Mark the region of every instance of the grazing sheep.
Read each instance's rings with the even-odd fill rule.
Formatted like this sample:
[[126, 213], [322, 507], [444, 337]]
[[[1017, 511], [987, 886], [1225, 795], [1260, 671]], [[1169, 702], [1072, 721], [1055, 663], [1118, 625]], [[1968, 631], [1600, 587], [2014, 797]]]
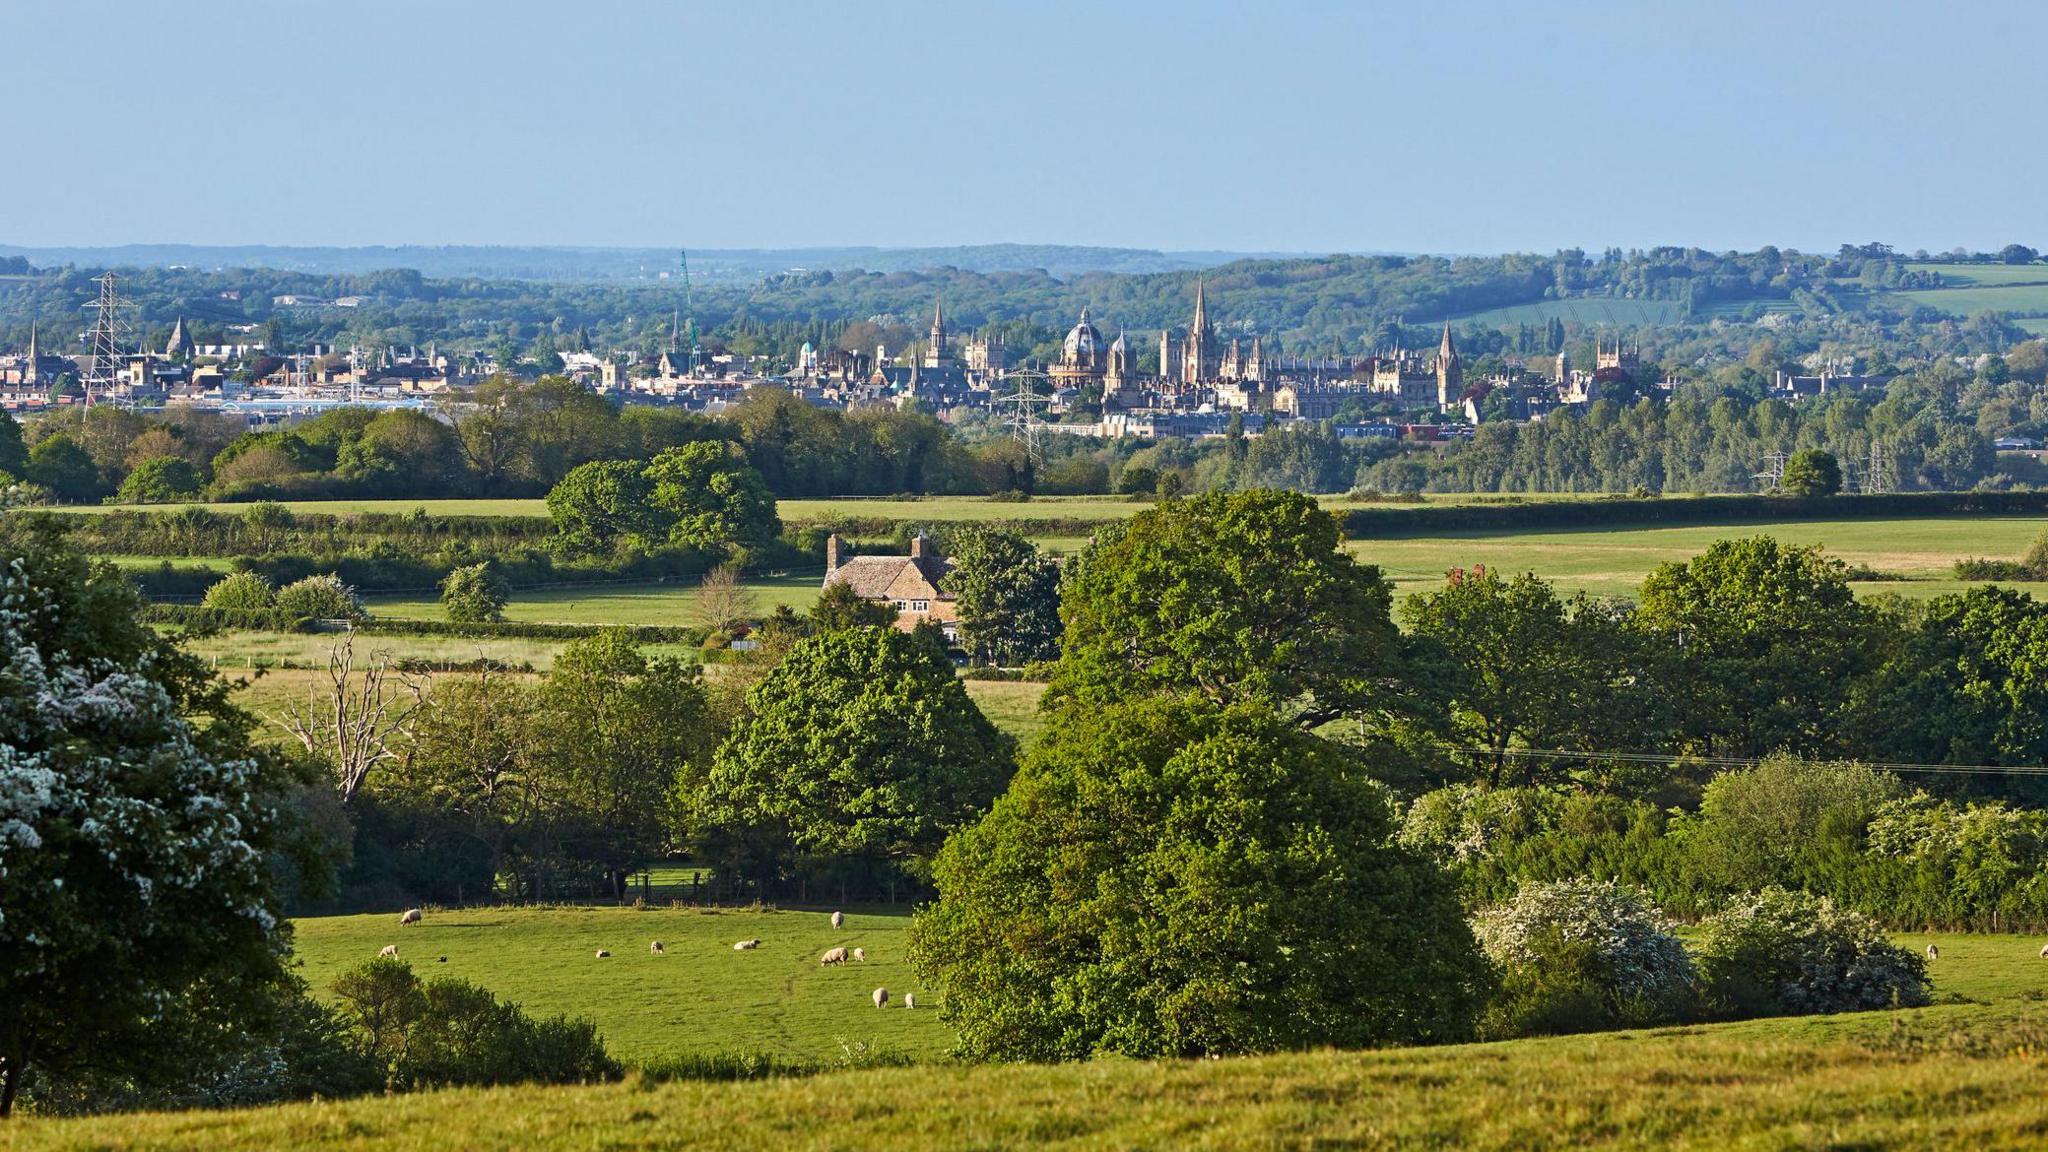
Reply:
[[863, 962], [865, 958], [864, 948], [860, 947], [856, 947], [852, 949], [851, 956], [852, 960], [859, 962]]
[[386, 945], [380, 950], [379, 957], [390, 957], [395, 958], [399, 955], [396, 945]]
[[903, 997], [903, 1008], [912, 1010], [915, 1010], [915, 1000], [914, 993], [905, 993]]
[[886, 1007], [889, 999], [889, 994], [885, 987], [877, 987], [872, 994], [873, 1003], [878, 1008]]
[[820, 961], [821, 966], [844, 964], [848, 958], [848, 950], [844, 947], [835, 947], [825, 951], [822, 955]]
[[596, 951], [595, 958], [600, 959], [610, 958], [612, 954], [607, 950], [601, 949]]
[[843, 912], [836, 911], [831, 914], [830, 921], [833, 928], [838, 929], [843, 925], [844, 919]]
[[403, 912], [399, 922], [401, 926], [413, 925], [421, 923], [423, 916], [423, 910], [419, 908], [412, 908]]
[[1928, 960], [1933, 961], [1938, 960], [1940, 955], [1939, 950], [1936, 944], [1930, 943], [1926, 949], [1926, 955]]
[[2048, 958], [2048, 945], [2044, 945], [2040, 953], [2041, 958]]
[[664, 948], [662, 941], [657, 940], [653, 940], [650, 945], [650, 954], [655, 955], [665, 955]]
[[761, 942], [758, 938], [753, 938], [736, 942], [733, 946], [733, 950], [753, 950], [758, 948]]

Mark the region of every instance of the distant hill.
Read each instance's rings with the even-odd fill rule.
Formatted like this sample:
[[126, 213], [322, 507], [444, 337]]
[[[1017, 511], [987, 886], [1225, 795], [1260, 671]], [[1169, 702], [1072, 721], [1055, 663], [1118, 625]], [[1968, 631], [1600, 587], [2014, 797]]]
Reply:
[[[25, 247], [0, 244], [0, 257], [21, 255], [38, 267], [185, 267], [197, 269], [262, 268], [325, 275], [352, 275], [397, 268], [411, 269], [431, 278], [477, 278], [552, 281], [655, 280], [677, 270], [677, 248], [450, 246], [298, 247], [138, 244], [104, 247]], [[768, 275], [799, 269], [807, 271], [862, 269], [887, 272], [950, 268], [985, 273], [1041, 269], [1060, 279], [1092, 272], [1149, 273], [1199, 269], [1272, 253], [1168, 252], [1144, 249], [1022, 244], [992, 244], [951, 247], [830, 247], [787, 249], [691, 249], [691, 277], [707, 283], [750, 283]]]

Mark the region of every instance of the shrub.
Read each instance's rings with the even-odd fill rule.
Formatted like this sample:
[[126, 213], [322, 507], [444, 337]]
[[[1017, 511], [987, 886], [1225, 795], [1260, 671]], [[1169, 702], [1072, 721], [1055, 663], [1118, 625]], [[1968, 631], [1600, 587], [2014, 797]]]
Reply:
[[461, 624], [501, 622], [504, 618], [504, 608], [508, 600], [508, 589], [489, 560], [481, 563], [454, 568], [441, 582], [441, 601], [450, 622]]
[[1554, 822], [1555, 801], [1551, 794], [1528, 788], [1494, 788], [1473, 784], [1456, 784], [1421, 795], [1410, 805], [1399, 834], [1400, 843], [1446, 865], [1489, 859], [1507, 846], [1548, 829]]
[[395, 1090], [523, 1083], [588, 1083], [619, 1078], [623, 1070], [608, 1054], [591, 1021], [565, 1018], [535, 1019], [513, 1004], [499, 1002], [490, 991], [455, 977], [421, 981], [403, 961], [381, 956], [343, 974], [333, 988], [345, 1014], [357, 1030], [363, 1050], [385, 1069], [388, 1087]]
[[251, 572], [237, 572], [224, 577], [209, 588], [204, 595], [202, 605], [206, 609], [223, 612], [268, 612], [276, 606], [277, 592], [271, 582], [260, 574]]
[[1681, 1018], [1689, 1011], [1696, 971], [1671, 925], [1637, 890], [1606, 881], [1569, 880], [1524, 885], [1512, 901], [1475, 917], [1475, 936], [1502, 976], [1500, 992], [1481, 1020], [1481, 1034], [1492, 1038], [1590, 1031], [1652, 1024]]
[[1825, 1013], [1928, 1004], [1929, 983], [1922, 957], [1887, 940], [1875, 922], [1861, 914], [1837, 908], [1831, 899], [1772, 887], [1741, 900], [1701, 923], [1696, 949], [1704, 1000], [1711, 1014], [1728, 1017]]
[[365, 620], [368, 615], [354, 589], [332, 573], [305, 577], [278, 590], [274, 606], [279, 612], [294, 618]]
[[143, 461], [124, 479], [115, 498], [122, 503], [168, 503], [191, 499], [198, 494], [202, 486], [200, 475], [190, 462], [179, 456], [159, 456]]

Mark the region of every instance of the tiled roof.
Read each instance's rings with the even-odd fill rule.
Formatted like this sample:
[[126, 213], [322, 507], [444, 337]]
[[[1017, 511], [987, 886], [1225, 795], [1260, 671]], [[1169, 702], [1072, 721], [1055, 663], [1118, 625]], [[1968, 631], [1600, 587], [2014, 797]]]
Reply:
[[[825, 577], [824, 588], [843, 583], [864, 599], [882, 599], [887, 597], [889, 589], [902, 574], [905, 567], [916, 563], [924, 579], [935, 588], [940, 588], [942, 577], [954, 567], [951, 561], [927, 557], [921, 560], [905, 556], [862, 556], [849, 559]], [[951, 596], [942, 592], [938, 595], [941, 600], [950, 600]]]

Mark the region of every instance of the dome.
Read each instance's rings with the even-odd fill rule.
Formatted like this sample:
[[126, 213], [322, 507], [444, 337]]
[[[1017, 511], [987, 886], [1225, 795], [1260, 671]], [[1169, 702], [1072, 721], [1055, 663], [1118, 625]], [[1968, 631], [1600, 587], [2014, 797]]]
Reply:
[[1066, 336], [1063, 346], [1063, 362], [1072, 365], [1092, 366], [1098, 364], [1103, 346], [1100, 334], [1090, 321], [1088, 311], [1084, 308], [1077, 323]]

